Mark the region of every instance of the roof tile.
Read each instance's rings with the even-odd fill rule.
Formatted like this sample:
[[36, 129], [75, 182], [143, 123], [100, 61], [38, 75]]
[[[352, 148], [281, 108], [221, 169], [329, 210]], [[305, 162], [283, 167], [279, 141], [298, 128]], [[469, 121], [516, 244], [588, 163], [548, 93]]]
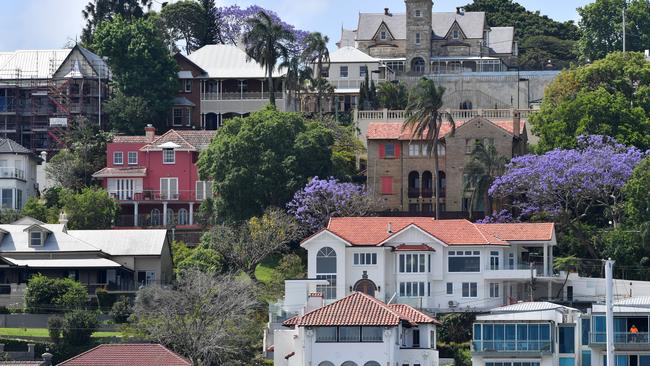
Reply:
[[172, 366], [192, 366], [191, 362], [159, 344], [103, 344], [63, 362], [58, 366], [128, 366], [134, 365], [143, 366], [157, 366], [161, 365]]

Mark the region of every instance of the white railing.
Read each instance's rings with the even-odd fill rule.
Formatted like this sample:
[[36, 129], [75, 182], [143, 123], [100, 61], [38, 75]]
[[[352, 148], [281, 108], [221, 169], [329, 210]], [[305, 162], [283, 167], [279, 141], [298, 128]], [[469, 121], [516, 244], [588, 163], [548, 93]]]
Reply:
[[[454, 120], [468, 120], [480, 116], [490, 119], [509, 119], [513, 118], [513, 113], [517, 110], [513, 109], [482, 109], [460, 110], [453, 110], [449, 109], [445, 111], [450, 113]], [[355, 111], [357, 120], [374, 120], [397, 121], [402, 121], [409, 116], [404, 110], [391, 110], [386, 109], [382, 110], [362, 111]], [[535, 111], [526, 109], [524, 110], [519, 110], [521, 118], [527, 118]]]
[[25, 179], [24, 176], [24, 171], [20, 169], [11, 167], [0, 167], [0, 178], [10, 178]]
[[[215, 92], [201, 93], [201, 100], [264, 100], [269, 98], [269, 94], [268, 90], [263, 92], [223, 92], [219, 93]], [[275, 91], [275, 99], [283, 99], [284, 96], [282, 91]]]

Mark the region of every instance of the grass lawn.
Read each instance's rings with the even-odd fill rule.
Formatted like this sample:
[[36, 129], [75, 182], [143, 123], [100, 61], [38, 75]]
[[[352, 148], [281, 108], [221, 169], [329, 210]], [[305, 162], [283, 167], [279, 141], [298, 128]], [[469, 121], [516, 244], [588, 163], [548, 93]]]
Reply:
[[275, 271], [275, 267], [277, 267], [278, 263], [282, 256], [276, 255], [265, 259], [263, 262], [258, 265], [255, 271], [255, 276], [257, 280], [263, 283], [269, 283], [272, 279]]
[[[49, 337], [48, 329], [44, 328], [0, 328], [0, 336], [11, 337]], [[121, 337], [121, 332], [101, 331], [99, 332], [94, 332], [92, 337], [96, 338], [107, 337]]]

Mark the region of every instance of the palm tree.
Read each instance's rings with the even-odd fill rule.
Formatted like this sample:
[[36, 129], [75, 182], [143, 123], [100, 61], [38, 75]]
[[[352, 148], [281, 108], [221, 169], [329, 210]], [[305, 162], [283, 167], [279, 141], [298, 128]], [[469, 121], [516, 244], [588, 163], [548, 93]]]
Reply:
[[329, 40], [328, 36], [324, 36], [319, 32], [312, 32], [304, 38], [305, 48], [302, 54], [302, 59], [310, 63], [316, 63], [316, 78], [320, 78], [322, 76], [323, 64], [329, 65], [330, 58], [327, 46]]
[[405, 109], [408, 103], [408, 91], [405, 84], [400, 82], [382, 82], [378, 84], [377, 91], [377, 97], [380, 108], [384, 108], [397, 110], [401, 110]]
[[480, 196], [483, 199], [485, 214], [489, 215], [491, 211], [492, 203], [488, 193], [489, 188], [497, 177], [502, 174], [508, 161], [506, 157], [499, 155], [494, 145], [485, 146], [483, 143], [479, 143], [475, 147], [471, 154], [470, 161], [465, 165], [464, 174], [466, 178], [463, 190], [466, 192], [471, 192], [470, 207], [470, 219], [472, 210], [475, 205], [475, 199]]
[[303, 63], [299, 57], [291, 57], [283, 62], [280, 66], [286, 69], [285, 82], [286, 87], [289, 93], [290, 99], [292, 99], [292, 92], [296, 93], [296, 99], [299, 104], [300, 102], [300, 91], [304, 89], [307, 80], [311, 80], [312, 70], [311, 68]]
[[556, 298], [559, 298], [565, 286], [568, 281], [569, 274], [572, 272], [576, 272], [580, 270], [580, 259], [572, 255], [565, 257], [555, 258], [554, 263], [554, 269], [560, 271], [566, 271], [566, 276], [564, 282], [556, 295]]
[[243, 39], [248, 60], [253, 59], [265, 68], [267, 74], [269, 86], [269, 101], [271, 105], [275, 107], [275, 89], [272, 76], [278, 62], [282, 59], [287, 59], [289, 54], [288, 44], [294, 41], [294, 35], [279, 23], [274, 21], [269, 15], [261, 10], [257, 15], [248, 19], [249, 30], [244, 35]]
[[311, 80], [311, 90], [316, 94], [317, 108], [317, 112], [322, 116], [322, 99], [325, 97], [331, 97], [335, 90], [333, 86], [329, 83], [327, 79], [323, 78], [319, 78]]
[[435, 215], [436, 219], [440, 219], [439, 184], [439, 164], [438, 147], [441, 129], [445, 123], [448, 123], [451, 129], [452, 136], [455, 131], [455, 123], [450, 113], [441, 110], [443, 104], [442, 99], [445, 89], [442, 87], [437, 87], [432, 80], [423, 78], [418, 82], [409, 95], [409, 101], [406, 110], [408, 116], [402, 127], [402, 131], [408, 130], [414, 138], [427, 141], [429, 146], [428, 152], [431, 157], [432, 154], [434, 159], [435, 193]]

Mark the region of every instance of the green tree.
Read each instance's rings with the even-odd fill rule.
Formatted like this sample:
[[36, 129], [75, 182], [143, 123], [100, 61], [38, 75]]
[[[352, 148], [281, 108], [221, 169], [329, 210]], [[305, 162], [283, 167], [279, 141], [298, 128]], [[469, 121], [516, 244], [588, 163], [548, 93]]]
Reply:
[[218, 15], [214, 0], [200, 0], [201, 10], [199, 21], [196, 34], [194, 36], [195, 45], [197, 49], [207, 45], [221, 43], [225, 43], [220, 32], [220, 28], [221, 22]]
[[31, 313], [48, 313], [63, 310], [77, 309], [81, 308], [87, 303], [88, 295], [86, 288], [78, 282], [68, 278], [50, 278], [40, 274], [35, 274], [29, 281], [25, 293], [25, 311]]
[[189, 254], [184, 258], [178, 262], [175, 263], [175, 271], [178, 273], [191, 269], [195, 269], [205, 273], [219, 273], [222, 268], [222, 257], [214, 250], [202, 245], [189, 250]]
[[320, 117], [323, 113], [323, 108], [322, 103], [324, 99], [328, 99], [332, 97], [334, 93], [335, 89], [329, 82], [326, 78], [320, 77], [321, 78], [311, 79], [311, 88], [312, 92], [316, 94], [316, 110]]
[[273, 206], [283, 207], [292, 197], [294, 192], [304, 186], [308, 178], [314, 176], [328, 176], [332, 171], [331, 154], [333, 140], [331, 131], [316, 123], [306, 122], [302, 115], [297, 113], [279, 112], [271, 107], [242, 118], [235, 118], [227, 121], [210, 145], [200, 156], [198, 166], [201, 177], [213, 180], [216, 195], [213, 210], [221, 220], [242, 220], [262, 213], [266, 207]]
[[632, 225], [636, 226], [650, 222], [650, 157], [646, 157], [634, 170], [632, 176], [627, 182], [622, 190], [625, 197], [625, 212], [627, 217], [627, 221]]
[[302, 56], [305, 61], [316, 65], [316, 78], [322, 77], [323, 73], [323, 67], [329, 67], [330, 58], [327, 46], [329, 40], [328, 36], [324, 36], [319, 32], [312, 32], [306, 36], [303, 42], [305, 46]]
[[144, 17], [145, 13], [145, 9], [150, 9], [154, 0], [91, 0], [82, 11], [82, 16], [86, 21], [86, 25], [82, 32], [81, 39], [82, 43], [87, 46], [92, 46], [94, 32], [103, 21], [109, 20], [118, 15], [128, 20]]
[[441, 319], [442, 324], [439, 328], [439, 336], [441, 342], [452, 343], [464, 343], [471, 340], [471, 334], [472, 324], [475, 319], [475, 314], [471, 313], [465, 313], [461, 312], [459, 313], [451, 313], [444, 315]]
[[163, 6], [160, 13], [161, 17], [170, 33], [173, 41], [177, 42], [182, 40], [185, 44], [185, 52], [189, 54], [201, 46], [198, 46], [197, 37], [205, 28], [203, 21], [205, 12], [201, 4], [194, 0], [183, 0]]
[[[452, 135], [455, 131], [455, 123], [452, 117], [449, 113], [442, 110], [443, 98], [445, 89], [441, 87], [437, 87], [432, 80], [422, 78], [409, 94], [409, 102], [406, 111], [408, 116], [403, 125], [401, 130], [410, 132], [412, 137], [427, 141], [429, 154], [433, 154], [434, 170], [434, 181], [438, 183], [439, 167], [438, 147], [441, 129], [445, 123], [449, 124]], [[436, 219], [440, 219], [440, 194], [437, 183], [435, 185], [435, 215]]]
[[[152, 15], [145, 18], [137, 19], [130, 22], [119, 16], [109, 21], [102, 22], [96, 31], [94, 37], [94, 48], [100, 55], [108, 57], [108, 63], [111, 69], [118, 92], [118, 98], [108, 103], [107, 107], [109, 111], [116, 111], [120, 109], [137, 111], [136, 115], [143, 119], [129, 121], [132, 127], [121, 132], [141, 131], [144, 126], [150, 123], [162, 130], [166, 127], [166, 118], [171, 106], [173, 98], [178, 89], [177, 65], [169, 53], [157, 16]], [[116, 127], [124, 128], [122, 120]]]
[[650, 3], [645, 0], [597, 0], [577, 9], [581, 19], [580, 24], [583, 33], [579, 43], [580, 54], [583, 60], [598, 60], [613, 52], [622, 50], [623, 37], [622, 26], [622, 13], [625, 3], [629, 3], [626, 12], [626, 51], [644, 51], [650, 42]]
[[53, 343], [57, 344], [61, 341], [62, 329], [64, 323], [62, 317], [50, 317], [48, 320], [48, 334], [50, 339]]
[[276, 106], [275, 99], [275, 86], [273, 82], [273, 73], [281, 60], [289, 58], [289, 44], [294, 41], [294, 35], [262, 10], [256, 16], [247, 20], [249, 28], [243, 39], [245, 46], [246, 53], [249, 59], [253, 59], [263, 67], [264, 67], [268, 76], [269, 94], [269, 101], [272, 106]]
[[46, 205], [39, 198], [35, 197], [30, 197], [25, 203], [21, 212], [22, 215], [31, 217], [40, 221], [44, 222], [48, 222], [50, 215], [50, 211]]
[[280, 66], [286, 70], [284, 80], [286, 88], [292, 101], [299, 107], [301, 102], [300, 93], [305, 90], [307, 81], [311, 80], [313, 71], [309, 66], [305, 65], [300, 57], [293, 56], [284, 61]]
[[99, 324], [97, 315], [98, 314], [92, 311], [82, 310], [73, 310], [66, 313], [63, 320], [63, 326], [62, 331], [64, 344], [71, 346], [88, 345], [90, 342], [92, 334], [97, 328]]
[[565, 279], [562, 285], [558, 291], [555, 297], [559, 299], [568, 280], [570, 273], [579, 271], [581, 263], [579, 258], [572, 256], [567, 256], [565, 257], [559, 257], [554, 259], [553, 265], [555, 270], [560, 271], [565, 271], [566, 275]]
[[5, 224], [9, 224], [21, 218], [22, 217], [21, 213], [11, 208], [3, 208], [1, 209], [0, 210], [0, 223]]
[[395, 110], [402, 110], [406, 109], [408, 102], [408, 90], [406, 85], [401, 82], [382, 82], [378, 84], [377, 92], [377, 96], [379, 107]]
[[75, 230], [109, 229], [119, 210], [119, 206], [106, 190], [99, 188], [84, 188], [79, 194], [69, 190], [63, 191], [61, 198], [61, 205], [68, 218], [68, 228]]
[[129, 318], [133, 311], [132, 302], [130, 298], [125, 296], [121, 296], [118, 300], [114, 302], [111, 308], [110, 314], [114, 322], [118, 324], [122, 324], [127, 322]]
[[650, 71], [650, 64], [644, 58], [643, 54], [630, 52], [626, 53], [617, 52], [609, 54], [606, 58], [584, 66], [564, 71], [547, 87], [540, 112], [533, 114], [530, 119], [534, 132], [540, 139], [537, 148], [541, 153], [557, 148], [571, 148], [575, 146], [577, 136], [594, 134], [614, 137], [618, 142], [644, 149], [650, 148]]
[[477, 203], [477, 199], [483, 199], [483, 207], [485, 215], [490, 215], [492, 212], [492, 202], [490, 197], [488, 191], [495, 179], [504, 172], [508, 159], [498, 153], [494, 145], [490, 145], [486, 146], [480, 143], [473, 150], [469, 161], [465, 166], [463, 171], [467, 178], [464, 184], [463, 191], [471, 193], [470, 216]]
[[541, 14], [537, 11], [533, 12], [528, 10], [515, 1], [511, 0], [476, 0], [464, 7], [466, 11], [485, 11], [488, 25], [493, 27], [508, 26], [515, 26], [515, 38], [519, 43], [520, 54], [519, 63], [522, 69], [547, 69], [547, 61], [551, 60], [553, 68], [563, 68], [576, 61], [576, 55], [574, 51], [575, 45], [580, 36], [580, 30], [573, 21], [559, 22]]

